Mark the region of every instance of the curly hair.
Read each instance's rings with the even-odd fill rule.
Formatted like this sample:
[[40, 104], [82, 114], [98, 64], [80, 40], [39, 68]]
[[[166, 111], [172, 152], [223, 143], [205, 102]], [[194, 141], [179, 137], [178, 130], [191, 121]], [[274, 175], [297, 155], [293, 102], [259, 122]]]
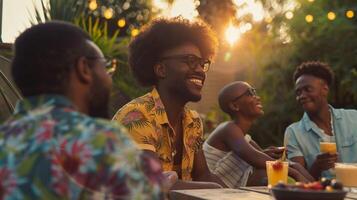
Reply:
[[87, 33], [86, 33], [78, 27], [69, 23], [57, 21], [53, 21], [36, 25], [24, 31], [16, 40], [14, 46], [14, 56], [11, 68], [13, 77], [16, 84], [24, 96], [29, 96], [47, 93], [63, 94], [67, 88], [68, 81], [71, 68], [79, 57], [88, 54], [90, 50], [87, 43], [90, 38]]
[[152, 86], [156, 84], [157, 80], [153, 68], [160, 58], [160, 55], [165, 51], [187, 43], [191, 43], [198, 47], [203, 57], [212, 59], [215, 55], [218, 43], [215, 34], [207, 24], [199, 20], [192, 22], [181, 17], [169, 18], [171, 19], [163, 18], [159, 18], [155, 20], [149, 25], [144, 28], [134, 39], [129, 46], [129, 64], [134, 75], [138, 82], [143, 86]]
[[328, 64], [326, 63], [321, 62], [317, 61], [311, 61], [307, 62], [304, 62], [296, 68], [296, 69], [293, 76], [294, 81], [296, 82], [296, 81], [300, 76], [305, 75], [311, 75], [319, 78], [324, 80], [329, 86], [333, 83], [334, 79], [334, 74], [332, 70]]

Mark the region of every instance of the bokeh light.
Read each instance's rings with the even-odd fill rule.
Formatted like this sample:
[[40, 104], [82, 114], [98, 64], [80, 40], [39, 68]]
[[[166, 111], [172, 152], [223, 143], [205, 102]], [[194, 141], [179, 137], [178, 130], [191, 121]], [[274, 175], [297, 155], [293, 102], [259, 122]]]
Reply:
[[167, 1], [163, 0], [154, 0], [153, 3], [154, 8], [161, 10], [161, 12], [158, 16], [168, 17], [172, 17], [181, 16], [184, 18], [191, 20], [195, 18], [199, 15], [197, 8], [199, 5], [199, 1], [197, 0], [176, 0], [172, 1], [172, 4], [167, 3]]
[[139, 30], [136, 28], [135, 28], [131, 30], [131, 36], [134, 37], [138, 35], [139, 34]]
[[328, 19], [332, 21], [332, 20], [336, 19], [336, 14], [333, 12], [328, 12], [327, 17]]
[[261, 21], [264, 19], [265, 13], [263, 6], [260, 2], [258, 2], [251, 0], [234, 0], [233, 2], [238, 8], [239, 6], [239, 12], [236, 13], [236, 16], [238, 19], [248, 14], [251, 14], [253, 19], [253, 21]]
[[285, 17], [288, 19], [292, 19], [294, 16], [293, 12], [291, 11], [289, 11], [285, 13]]
[[98, 5], [96, 1], [97, 0], [91, 0], [89, 3], [88, 8], [89, 6], [89, 9], [93, 11], [93, 10], [97, 9]]
[[109, 19], [111, 19], [113, 17], [114, 13], [113, 9], [112, 8], [109, 8], [105, 9], [105, 10], [103, 14], [104, 18]]
[[119, 19], [117, 23], [118, 27], [123, 28], [126, 24], [126, 22], [124, 18], [120, 18], [122, 19]]
[[231, 59], [232, 55], [232, 53], [230, 52], [226, 52], [224, 55], [224, 61], [227, 62]]
[[349, 9], [346, 13], [346, 17], [351, 19], [352, 18], [354, 17], [354, 11], [350, 10]]
[[313, 16], [309, 14], [308, 16], [307, 14], [305, 18], [306, 22], [310, 23], [313, 22], [314, 18]]

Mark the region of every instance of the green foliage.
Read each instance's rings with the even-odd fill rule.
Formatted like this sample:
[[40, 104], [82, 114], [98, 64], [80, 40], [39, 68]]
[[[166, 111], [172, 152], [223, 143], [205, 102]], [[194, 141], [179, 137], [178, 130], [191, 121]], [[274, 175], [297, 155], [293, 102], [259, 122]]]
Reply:
[[60, 20], [65, 21], [72, 22], [86, 11], [87, 1], [88, 0], [49, 0], [48, 4], [47, 4], [42, 0], [41, 1], [41, 9], [43, 10], [35, 10], [36, 14], [35, 17], [36, 21], [32, 22], [34, 24], [38, 22], [44, 22], [52, 20]]
[[119, 29], [115, 31], [115, 33], [111, 36], [109, 36], [108, 31], [107, 22], [105, 21], [101, 23], [99, 18], [95, 18], [89, 17], [85, 18], [83, 15], [82, 17], [75, 19], [74, 23], [79, 26], [85, 31], [89, 34], [94, 43], [96, 43], [98, 47], [102, 50], [103, 54], [107, 57], [113, 58], [117, 58], [120, 62], [122, 62], [120, 58], [125, 57], [127, 49], [126, 47], [128, 42], [128, 38], [118, 38], [119, 30]]
[[[128, 2], [130, 5], [128, 9], [123, 9], [124, 4], [128, 1], [115, 0], [113, 1], [102, 0], [98, 1], [98, 9], [94, 11], [90, 11], [88, 8], [88, 0], [49, 0], [49, 4], [45, 4], [42, 0], [42, 7], [40, 10], [36, 10], [36, 19], [33, 23], [44, 22], [52, 20], [61, 20], [73, 23], [80, 27], [88, 33], [93, 41], [97, 44], [107, 58], [115, 59], [116, 72], [114, 72], [113, 79], [114, 90], [111, 96], [112, 98], [111, 113], [113, 113], [124, 103], [132, 98], [139, 96], [148, 91], [139, 87], [131, 74], [127, 63], [128, 55], [127, 47], [130, 38], [127, 33], [132, 28], [146, 23], [151, 17], [149, 10], [149, 3], [139, 0]], [[107, 20], [101, 17], [101, 10], [102, 6], [113, 8], [116, 12], [114, 18], [110, 20]], [[125, 18], [128, 25], [123, 29], [118, 29], [116, 23], [119, 18]], [[119, 98], [123, 96], [125, 99]], [[142, 16], [138, 18], [137, 16]]]
[[[356, 10], [356, 5], [348, 1], [333, 1], [315, 0], [312, 4], [304, 0], [297, 1], [301, 6], [294, 11], [294, 18], [290, 20], [286, 19], [284, 15], [286, 10], [275, 10], [271, 6], [275, 0], [264, 0], [263, 2], [267, 10], [270, 10], [274, 19], [267, 31], [258, 30], [254, 30], [247, 35], [259, 35], [268, 42], [265, 47], [269, 46], [273, 48], [264, 48], [264, 51], [258, 52], [255, 56], [256, 59], [260, 59], [256, 73], [262, 76], [256, 77], [251, 82], [259, 88], [259, 94], [263, 99], [265, 114], [252, 129], [253, 136], [258, 142], [264, 146], [271, 145], [282, 145], [283, 135], [286, 127], [293, 122], [299, 120], [302, 115], [302, 111], [295, 101], [294, 84], [292, 77], [295, 67], [305, 61], [318, 60], [329, 63], [335, 72], [336, 78], [334, 86], [330, 88], [330, 103], [336, 107], [351, 108], [357, 109], [357, 75], [356, 71], [357, 61], [356, 53], [357, 37], [357, 23], [356, 18], [352, 19], [345, 18], [345, 12], [349, 9]], [[331, 21], [326, 18], [329, 11], [334, 11], [338, 17], [335, 20]], [[307, 23], [304, 17], [308, 14], [314, 15], [314, 19], [312, 23]], [[282, 37], [281, 31], [283, 27], [285, 31], [286, 37]], [[256, 41], [250, 41], [253, 45], [261, 45]], [[280, 8], [284, 7], [284, 2], [280, 2]], [[253, 73], [248, 69], [245, 74]]]

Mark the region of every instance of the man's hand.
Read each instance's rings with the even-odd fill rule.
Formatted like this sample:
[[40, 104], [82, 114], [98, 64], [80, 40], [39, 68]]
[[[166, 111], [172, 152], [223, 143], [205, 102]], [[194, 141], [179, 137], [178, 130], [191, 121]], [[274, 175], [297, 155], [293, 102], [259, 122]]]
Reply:
[[311, 175], [315, 177], [315, 179], [317, 179], [321, 176], [321, 172], [329, 169], [334, 167], [334, 162], [335, 164], [338, 160], [338, 154], [324, 153], [320, 153], [322, 154], [317, 155], [315, 160], [310, 169], [310, 171]]
[[271, 157], [275, 159], [277, 159], [281, 158], [285, 148], [283, 147], [279, 147], [271, 146], [263, 150], [264, 153]]
[[178, 179], [178, 176], [176, 172], [174, 171], [165, 171], [164, 173], [163, 171], [164, 181], [164, 186], [167, 191], [170, 190], [170, 189], [173, 185], [177, 183]]
[[[294, 179], [296, 175], [296, 180], [300, 182], [310, 182], [315, 181], [315, 180], [305, 168], [300, 164], [296, 162], [290, 161], [289, 162], [289, 171], [292, 170], [292, 174], [295, 176], [291, 175]], [[297, 172], [299, 173], [296, 173]]]

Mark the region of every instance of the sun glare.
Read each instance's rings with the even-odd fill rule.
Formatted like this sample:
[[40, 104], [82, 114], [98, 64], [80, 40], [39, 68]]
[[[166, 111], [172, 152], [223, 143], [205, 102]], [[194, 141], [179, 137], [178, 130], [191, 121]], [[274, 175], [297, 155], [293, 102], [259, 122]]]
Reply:
[[235, 26], [231, 24], [230, 24], [226, 30], [225, 32], [225, 36], [227, 41], [230, 45], [234, 45], [236, 41], [240, 38], [242, 33], [241, 32], [240, 28]]
[[257, 2], [254, 0], [234, 0], [233, 2], [238, 8], [239, 6], [239, 12], [237, 12], [236, 17], [239, 18], [248, 14], [250, 14], [252, 15], [253, 21], [260, 21], [264, 19], [265, 14], [264, 9], [261, 3]]
[[184, 18], [191, 20], [197, 17], [198, 15], [197, 6], [199, 5], [199, 1], [197, 0], [175, 0], [170, 4], [163, 0], [154, 0], [153, 3], [154, 7], [155, 7], [161, 10], [161, 12], [158, 16], [171, 17], [181, 16]]

